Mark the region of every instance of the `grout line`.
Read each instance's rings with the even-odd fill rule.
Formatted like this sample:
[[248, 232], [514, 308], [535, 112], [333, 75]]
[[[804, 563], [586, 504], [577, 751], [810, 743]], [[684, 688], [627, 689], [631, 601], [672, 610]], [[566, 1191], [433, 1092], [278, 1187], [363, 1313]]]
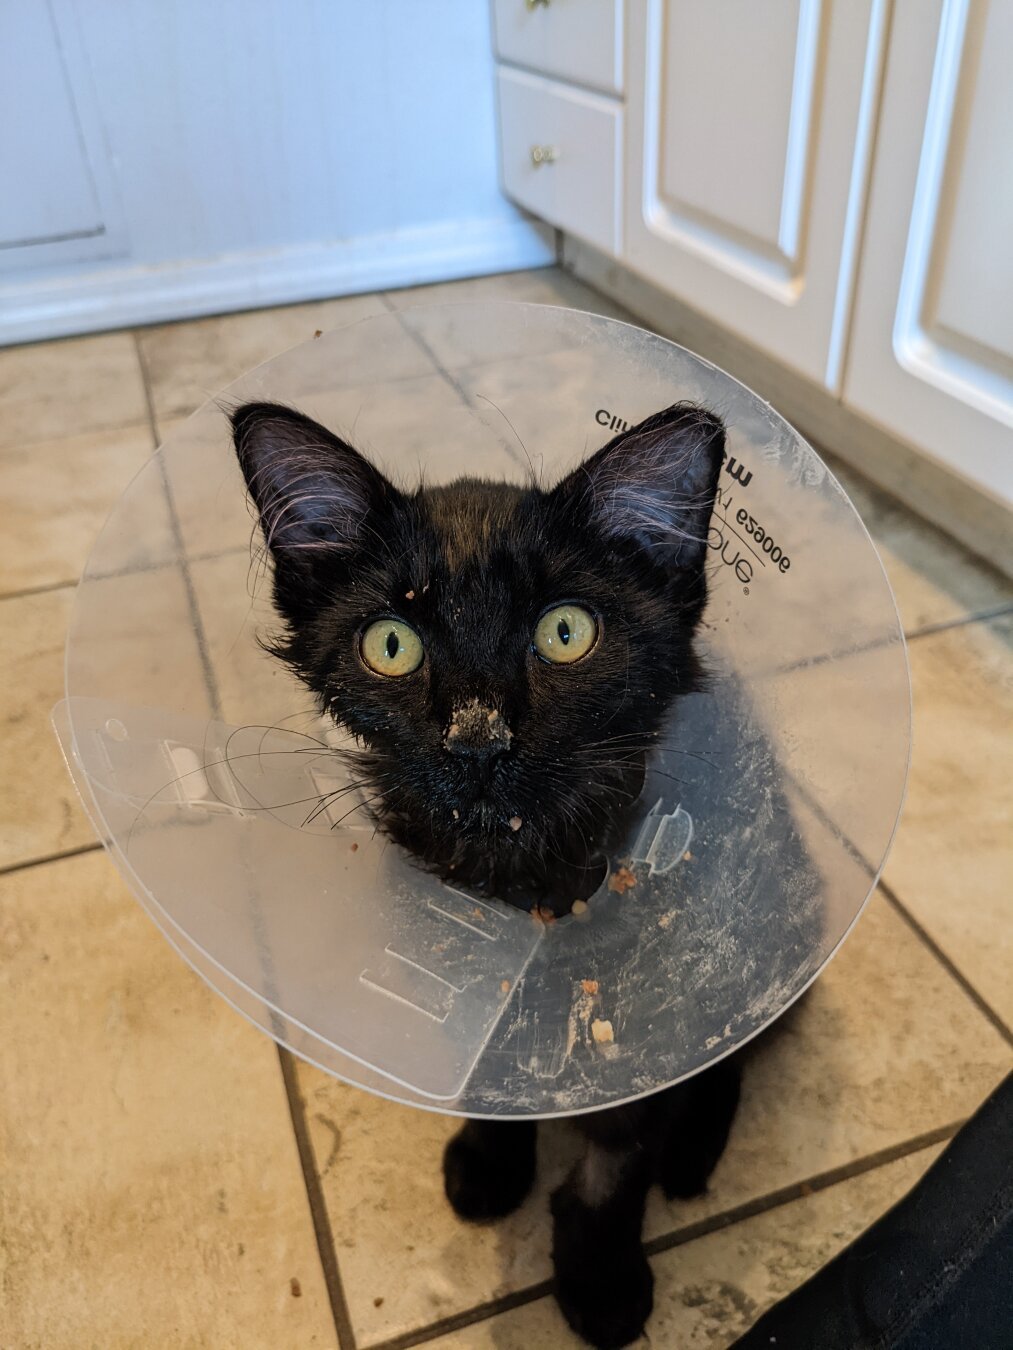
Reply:
[[[211, 707], [212, 716], [220, 720], [222, 716], [220, 696], [216, 674], [211, 660], [208, 641], [198, 601], [174, 495], [165, 467], [164, 459], [160, 458], [159, 465], [178, 557], [178, 564], [184, 587], [202, 668], [202, 672]], [[148, 377], [147, 367], [137, 332], [133, 330], [132, 338], [140, 366], [151, 432], [157, 445], [157, 420]]]
[[[422, 334], [410, 326], [407, 319], [410, 309], [394, 308], [391, 304], [390, 310], [397, 318], [401, 328], [433, 365], [437, 373], [459, 398], [464, 407], [477, 416], [481, 412], [476, 407], [475, 401], [458, 379], [445, 365]], [[514, 446], [500, 433], [489, 427], [507, 454], [519, 467], [531, 469], [530, 459], [526, 466], [520, 459]], [[504, 419], [517, 439], [517, 434], [512, 425], [499, 408], [492, 404]]]
[[788, 1186], [647, 1242], [644, 1247], [648, 1255], [657, 1255], [711, 1233], [794, 1202], [816, 1192], [825, 1190], [899, 1160], [932, 1145], [951, 1139], [966, 1122], [966, 1117], [925, 1132], [892, 1146]]
[[907, 641], [911, 641], [974, 623], [984, 622], [1013, 613], [1013, 601], [994, 606], [988, 609], [947, 620], [942, 620], [922, 626], [906, 634]]
[[355, 1350], [356, 1342], [338, 1265], [336, 1250], [306, 1122], [304, 1103], [299, 1088], [295, 1062], [291, 1054], [279, 1045], [277, 1050], [311, 1216], [333, 1320], [340, 1350]]
[[977, 990], [970, 981], [890, 887], [881, 877], [878, 888], [897, 913], [906, 923], [968, 997], [1009, 1045], [1013, 1048], [1013, 1031]]
[[438, 1337], [490, 1319], [501, 1314], [540, 1300], [552, 1293], [553, 1283], [550, 1279], [486, 1302], [468, 1310], [453, 1314], [418, 1329], [406, 1332], [374, 1344], [369, 1350], [405, 1350], [432, 1340]]
[[14, 874], [51, 863], [103, 850], [104, 845], [98, 840], [90, 843], [78, 846], [65, 850], [39, 856], [23, 861], [0, 866], [0, 877]]
[[[293, 1060], [279, 1043], [277, 1052], [305, 1188], [339, 1350], [355, 1350], [355, 1339], [341, 1282], [333, 1240], [306, 1123]], [[178, 554], [178, 560], [201, 660], [205, 685], [214, 717], [221, 718], [220, 693], [193, 581], [172, 488], [163, 462], [161, 466], [162, 480]], [[157, 443], [157, 421], [142, 350], [136, 332], [132, 336], [141, 366], [151, 429]], [[270, 972], [264, 968], [265, 979], [271, 981]], [[255, 937], [261, 936], [255, 925]], [[265, 953], [260, 950], [263, 965]]]
[[7, 591], [0, 592], [0, 602], [52, 593], [61, 590], [73, 590], [80, 580], [80, 576], [54, 582]]
[[[650, 1258], [753, 1217], [794, 1202], [818, 1191], [824, 1190], [951, 1138], [966, 1121], [961, 1119], [926, 1132], [897, 1144], [710, 1216], [645, 1242], [644, 1249]], [[369, 1350], [404, 1350], [539, 1300], [552, 1293], [553, 1281], [546, 1280], [417, 1329], [374, 1344]]]
[[[882, 637], [855, 646], [825, 652], [815, 657], [798, 658], [783, 666], [778, 666], [762, 673], [766, 675], [780, 675], [789, 674], [801, 669], [809, 669], [829, 663], [867, 654], [896, 644], [896, 637]], [[957, 628], [983, 623], [1013, 613], [1013, 603], [1008, 602], [985, 610], [970, 613], [909, 630], [902, 630], [905, 644]]]

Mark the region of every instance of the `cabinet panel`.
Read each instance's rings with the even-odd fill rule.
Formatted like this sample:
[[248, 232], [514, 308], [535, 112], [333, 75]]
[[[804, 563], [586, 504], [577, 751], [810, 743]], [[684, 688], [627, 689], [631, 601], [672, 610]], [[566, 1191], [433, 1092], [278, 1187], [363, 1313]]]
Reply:
[[618, 214], [622, 112], [620, 105], [606, 98], [533, 75], [501, 67], [498, 78], [501, 133], [501, 159], [504, 190], [513, 200], [554, 224], [614, 254], [619, 248]]
[[0, 7], [0, 184], [0, 248], [101, 232], [102, 217], [88, 165], [81, 132], [49, 6], [34, 0], [5, 0]]
[[[647, 184], [655, 226], [675, 233], [682, 227], [710, 239], [715, 250], [739, 251], [759, 267], [771, 261], [787, 279], [791, 279], [793, 246], [783, 247], [782, 234], [797, 233], [797, 216], [808, 173], [807, 154], [815, 91], [813, 87], [819, 5], [792, 0], [776, 0], [762, 6], [742, 2], [731, 7], [708, 0], [681, 0], [663, 7], [659, 48], [647, 58], [656, 62], [652, 75], [657, 96], [649, 112], [651, 137], [657, 151], [656, 185]], [[749, 102], [762, 111], [744, 135], [742, 101], [725, 96], [725, 84], [747, 82]], [[801, 8], [806, 10], [804, 29], [800, 29]]]
[[769, 0], [761, 7], [749, 0], [646, 0], [628, 11], [627, 189], [623, 257], [629, 266], [746, 339], [836, 391], [850, 303], [877, 96], [888, 25], [888, 0]]
[[895, 14], [848, 365], [846, 401], [1001, 499], [1013, 503], [1013, 203], [1013, 90], [1007, 74], [1013, 39], [1013, 6], [1004, 0], [899, 0]]
[[527, 0], [493, 0], [496, 49], [501, 58], [545, 74], [587, 85], [608, 92], [622, 92], [622, 0], [557, 0], [533, 5]]
[[[920, 223], [930, 241], [920, 302], [921, 319], [926, 332], [941, 345], [1010, 375], [1013, 352], [1013, 98], [1010, 93], [1009, 65], [1013, 50], [1013, 5], [977, 3], [968, 8], [962, 43], [955, 39], [942, 60], [936, 90], [930, 98], [929, 119], [939, 121], [941, 133], [923, 172], [940, 171], [937, 199]], [[941, 107], [949, 92], [943, 85], [952, 85], [953, 109]]]

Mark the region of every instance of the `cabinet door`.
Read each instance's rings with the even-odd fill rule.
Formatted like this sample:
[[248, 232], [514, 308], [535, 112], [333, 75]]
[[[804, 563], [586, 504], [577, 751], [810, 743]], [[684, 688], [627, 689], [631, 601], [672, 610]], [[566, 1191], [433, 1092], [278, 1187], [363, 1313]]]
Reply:
[[49, 6], [36, 0], [4, 0], [0, 7], [0, 184], [0, 248], [99, 234], [104, 224], [86, 156], [79, 122]]
[[624, 261], [635, 271], [810, 378], [838, 391], [875, 106], [887, 27], [887, 0], [645, 0], [627, 7], [628, 91]]
[[1013, 505], [1013, 86], [1008, 75], [1013, 54], [1013, 4], [1008, 0], [898, 0], [893, 21], [845, 386], [845, 401], [1001, 500]]

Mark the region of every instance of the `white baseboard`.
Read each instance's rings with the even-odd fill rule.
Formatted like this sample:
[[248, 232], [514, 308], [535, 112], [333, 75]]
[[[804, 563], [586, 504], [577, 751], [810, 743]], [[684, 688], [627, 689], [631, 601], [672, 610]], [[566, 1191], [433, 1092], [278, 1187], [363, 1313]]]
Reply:
[[405, 286], [545, 265], [555, 261], [554, 231], [539, 222], [509, 219], [459, 220], [377, 236], [154, 266], [140, 266], [128, 262], [24, 279], [13, 285], [0, 285], [0, 346], [16, 343]]

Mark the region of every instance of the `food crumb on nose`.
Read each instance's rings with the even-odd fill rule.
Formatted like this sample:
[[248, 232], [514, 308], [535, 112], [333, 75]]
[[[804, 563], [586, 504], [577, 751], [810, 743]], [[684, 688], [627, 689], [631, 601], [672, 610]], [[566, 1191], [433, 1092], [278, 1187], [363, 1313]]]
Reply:
[[452, 816], [454, 820], [460, 820], [460, 813], [458, 809], [454, 808], [452, 811]]
[[517, 832], [521, 827], [523, 823], [522, 819], [519, 816], [515, 815], [510, 818], [508, 823], [512, 831]]
[[412, 589], [406, 592], [405, 597], [409, 601], [415, 599], [415, 591]]
[[587, 902], [581, 899], [578, 899], [573, 902], [571, 909], [571, 913], [578, 915], [585, 913], [588, 908]]
[[594, 1041], [599, 1044], [612, 1044], [614, 1041], [614, 1033], [612, 1024], [610, 1020], [598, 1019], [594, 1019], [591, 1024], [591, 1031]]
[[581, 979], [581, 986], [584, 993], [591, 995], [597, 994], [599, 990], [599, 984], [597, 980]]

